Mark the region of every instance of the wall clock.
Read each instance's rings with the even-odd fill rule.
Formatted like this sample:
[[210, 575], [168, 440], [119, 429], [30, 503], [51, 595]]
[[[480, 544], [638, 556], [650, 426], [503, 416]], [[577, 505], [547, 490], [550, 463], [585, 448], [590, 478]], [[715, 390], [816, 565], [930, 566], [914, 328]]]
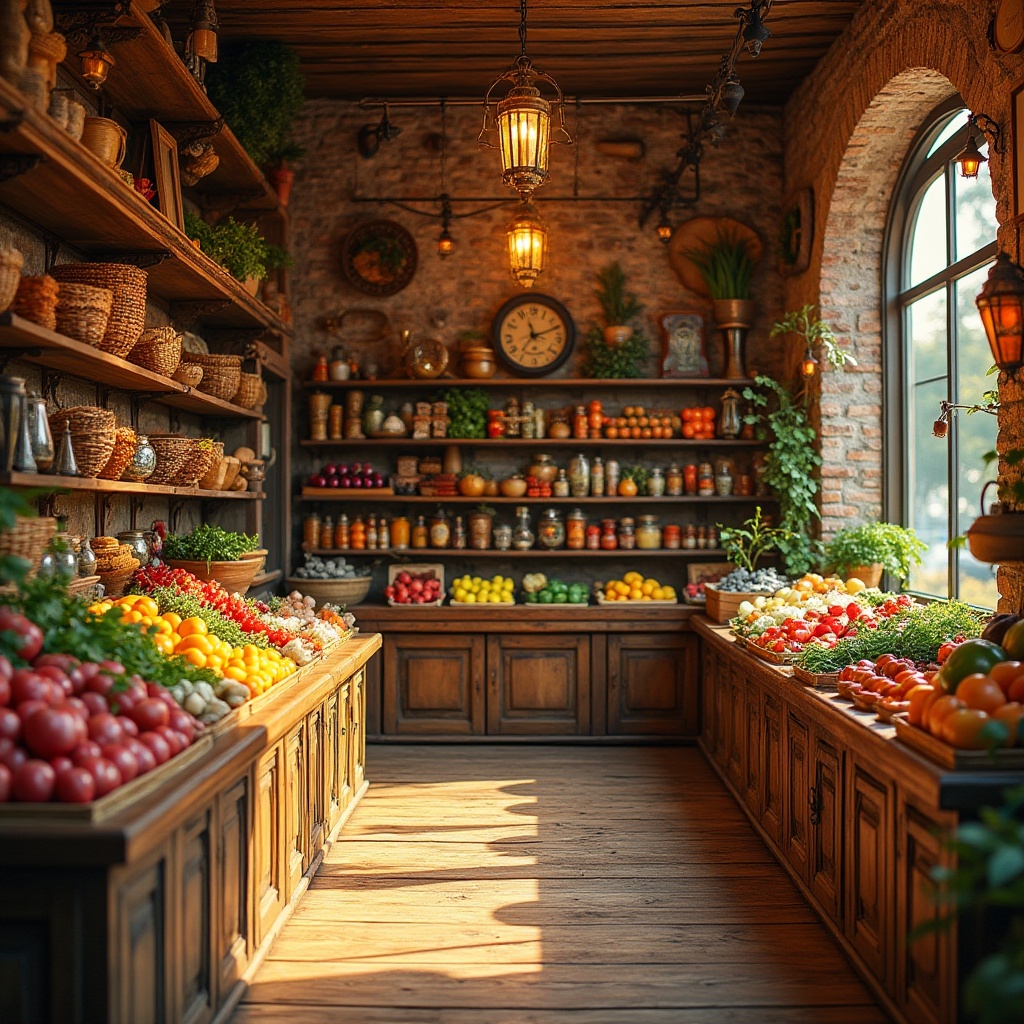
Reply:
[[1014, 53], [1024, 48], [1024, 0], [999, 0], [990, 28], [992, 43], [997, 51], [1004, 54]]
[[516, 295], [507, 301], [497, 313], [492, 327], [493, 343], [499, 359], [512, 372], [522, 376], [539, 377], [554, 371], [570, 357], [575, 340], [575, 326], [571, 315], [564, 305], [551, 297], [539, 294]]

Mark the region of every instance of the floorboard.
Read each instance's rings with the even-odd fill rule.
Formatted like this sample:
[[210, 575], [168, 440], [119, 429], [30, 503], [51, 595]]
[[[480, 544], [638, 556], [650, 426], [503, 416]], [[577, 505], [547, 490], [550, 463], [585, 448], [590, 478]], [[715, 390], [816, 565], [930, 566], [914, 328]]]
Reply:
[[369, 750], [370, 789], [276, 941], [233, 1018], [234, 1024], [361, 1022], [371, 1024], [880, 1024], [887, 1019], [695, 748], [388, 747]]

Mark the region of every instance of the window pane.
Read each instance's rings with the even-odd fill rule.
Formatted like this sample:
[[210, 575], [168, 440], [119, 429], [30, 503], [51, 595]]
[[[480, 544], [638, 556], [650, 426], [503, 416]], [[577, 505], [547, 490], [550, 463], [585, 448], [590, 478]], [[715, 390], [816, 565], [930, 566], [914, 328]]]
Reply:
[[969, 115], [968, 109], [963, 109], [956, 114], [937, 137], [927, 152], [926, 157], [930, 157], [949, 139], [964, 127], [966, 126]]
[[910, 258], [910, 279], [908, 283], [911, 287], [929, 278], [947, 266], [947, 209], [945, 176], [940, 173], [924, 192], [913, 217], [913, 227], [909, 246]]
[[[996, 205], [992, 190], [989, 163], [983, 163], [976, 179], [965, 179], [957, 172], [954, 176], [955, 208], [956, 260], [963, 259], [992, 241], [995, 235]], [[987, 143], [980, 150], [987, 155], [988, 149]]]
[[908, 380], [914, 383], [945, 376], [948, 372], [947, 338], [948, 332], [946, 294], [945, 290], [939, 290], [917, 300], [908, 306], [906, 316], [909, 368]]
[[908, 525], [914, 528], [928, 548], [922, 564], [911, 572], [910, 588], [923, 593], [944, 597], [948, 595], [948, 551], [946, 546], [949, 534], [948, 442], [932, 436], [932, 425], [937, 415], [940, 401], [947, 397], [947, 381], [941, 380], [914, 386], [910, 389], [908, 408], [909, 434]]

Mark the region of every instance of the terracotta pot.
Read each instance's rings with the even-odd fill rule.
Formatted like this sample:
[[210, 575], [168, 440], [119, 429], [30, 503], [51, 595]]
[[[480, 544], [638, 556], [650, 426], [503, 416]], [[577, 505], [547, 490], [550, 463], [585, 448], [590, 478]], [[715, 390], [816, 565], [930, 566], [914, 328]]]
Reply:
[[846, 579], [855, 578], [861, 580], [869, 588], [879, 586], [882, 578], [883, 570], [883, 566], [878, 563], [873, 563], [865, 566], [851, 567], [846, 574]]
[[81, 142], [103, 162], [112, 168], [118, 168], [125, 156], [127, 140], [127, 133], [123, 127], [109, 118], [95, 117], [86, 117]]
[[243, 282], [243, 286], [246, 292], [255, 298], [258, 294], [263, 280], [263, 278], [252, 277], [247, 279]]
[[288, 167], [278, 167], [271, 169], [268, 173], [268, 179], [277, 194], [282, 207], [288, 207], [296, 173]]
[[604, 340], [609, 347], [616, 347], [624, 343], [629, 340], [633, 333], [633, 327], [626, 325], [608, 325], [603, 330]]
[[980, 561], [993, 564], [1024, 563], [1024, 514], [1005, 512], [999, 514], [979, 516], [967, 532], [968, 547], [972, 555]]
[[497, 368], [494, 350], [488, 347], [473, 347], [462, 350], [461, 356], [463, 372], [467, 378], [484, 379], [493, 377]]

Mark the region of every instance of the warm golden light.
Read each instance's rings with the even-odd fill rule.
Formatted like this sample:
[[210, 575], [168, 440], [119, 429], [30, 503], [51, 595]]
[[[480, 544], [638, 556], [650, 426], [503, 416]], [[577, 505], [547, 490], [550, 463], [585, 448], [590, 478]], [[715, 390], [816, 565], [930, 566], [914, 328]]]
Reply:
[[87, 48], [77, 54], [81, 64], [81, 73], [83, 80], [94, 89], [98, 89], [106, 82], [110, 70], [116, 63], [113, 57], [106, 48], [100, 36], [94, 35]]
[[510, 268], [513, 278], [523, 287], [531, 287], [544, 268], [547, 242], [547, 229], [529, 204], [523, 204], [519, 214], [508, 224], [507, 235]]
[[201, 57], [209, 63], [216, 63], [218, 59], [218, 36], [219, 24], [212, 0], [199, 0], [193, 9], [191, 15], [190, 51], [194, 56]]
[[547, 179], [549, 172], [549, 155], [551, 106], [535, 87], [525, 84], [514, 87], [497, 106], [496, 124], [502, 164], [502, 179], [505, 184], [516, 189], [524, 199]]
[[1005, 253], [999, 253], [996, 261], [989, 273], [985, 284], [976, 299], [976, 303], [996, 365], [1002, 370], [1012, 370], [1024, 365], [1024, 280], [1024, 271]]
[[454, 250], [454, 240], [447, 227], [444, 227], [438, 239], [438, 255], [443, 259], [451, 255]]
[[804, 357], [801, 362], [801, 374], [806, 380], [814, 377], [819, 364], [809, 349], [808, 349]]
[[673, 233], [672, 225], [668, 222], [667, 218], [663, 218], [657, 227], [657, 235], [659, 239], [663, 244], [667, 244], [671, 241]]
[[967, 144], [953, 161], [959, 165], [961, 176], [966, 179], [972, 179], [977, 178], [982, 164], [987, 162], [987, 158], [980, 152], [974, 136], [970, 134]]

